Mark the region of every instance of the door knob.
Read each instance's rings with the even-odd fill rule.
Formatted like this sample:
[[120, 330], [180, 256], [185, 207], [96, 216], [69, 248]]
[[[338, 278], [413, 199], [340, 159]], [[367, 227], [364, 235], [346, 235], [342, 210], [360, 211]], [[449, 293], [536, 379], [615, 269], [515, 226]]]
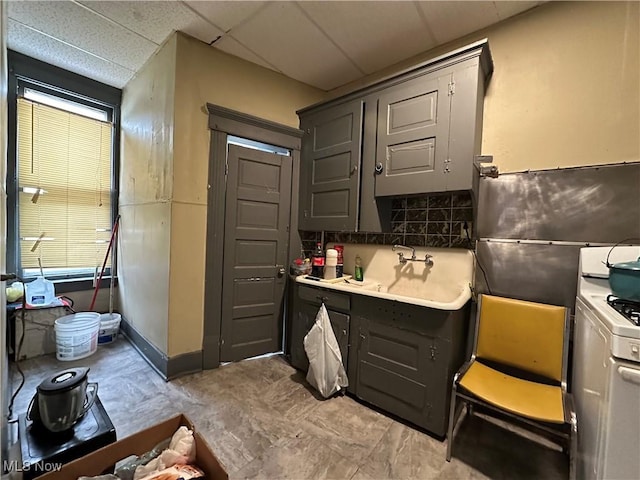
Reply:
[[377, 174], [381, 174], [383, 171], [383, 165], [381, 162], [377, 162], [375, 166], [375, 173]]
[[284, 267], [280, 266], [279, 268], [278, 266], [278, 276], [280, 277], [284, 276], [284, 275], [286, 271]]

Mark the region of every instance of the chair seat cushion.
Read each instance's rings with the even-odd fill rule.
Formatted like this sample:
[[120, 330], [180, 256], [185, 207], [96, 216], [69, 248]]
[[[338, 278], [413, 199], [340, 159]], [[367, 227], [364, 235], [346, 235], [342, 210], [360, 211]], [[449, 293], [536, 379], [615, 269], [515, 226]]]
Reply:
[[545, 422], [564, 424], [564, 412], [562, 392], [561, 387], [542, 384], [525, 380], [505, 374], [476, 361], [475, 360], [459, 382], [460, 386], [477, 397], [492, 405], [521, 416]]

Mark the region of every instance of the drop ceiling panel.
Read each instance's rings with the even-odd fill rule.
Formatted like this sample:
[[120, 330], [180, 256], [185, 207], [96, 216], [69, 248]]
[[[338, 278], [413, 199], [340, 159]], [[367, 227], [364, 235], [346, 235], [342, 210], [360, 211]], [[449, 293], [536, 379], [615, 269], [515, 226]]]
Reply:
[[260, 9], [266, 3], [262, 1], [185, 1], [186, 4], [205, 18], [226, 32], [240, 24]]
[[87, 8], [102, 15], [134, 32], [159, 45], [175, 30], [183, 31], [207, 43], [211, 42], [224, 32], [201, 17], [186, 5], [180, 2], [172, 1], [94, 1], [82, 0], [81, 3]]
[[330, 36], [351, 59], [367, 74], [371, 73], [427, 50], [435, 46], [435, 42], [428, 29], [421, 19], [415, 3], [411, 2], [317, 2], [300, 2], [300, 6], [326, 34]]
[[426, 20], [438, 43], [442, 44], [488, 26], [500, 20], [494, 2], [482, 1], [456, 1], [450, 2], [428, 1], [422, 1], [417, 4], [423, 13]]
[[122, 88], [132, 76], [134, 72], [61, 42], [9, 19], [8, 24], [8, 48], [37, 59], [73, 72], [99, 81], [118, 88]]
[[232, 37], [231, 35], [227, 34], [214, 44], [214, 47], [222, 51], [227, 53], [272, 70], [278, 71], [275, 67], [271, 65], [263, 59], [248, 49]]
[[532, 1], [495, 1], [494, 3], [497, 10], [498, 17], [502, 20], [518, 14], [531, 8], [532, 8], [544, 2]]
[[294, 2], [273, 2], [249, 20], [232, 31], [234, 38], [253, 51], [286, 75], [290, 77], [325, 90], [329, 90], [354, 80], [362, 76], [362, 72], [305, 16], [300, 8]]
[[156, 44], [86, 9], [80, 5], [69, 1], [57, 2], [42, 1], [34, 2], [21, 1], [17, 2], [9, 2], [8, 17], [13, 20], [80, 49], [131, 70], [136, 70], [149, 58], [156, 48]]

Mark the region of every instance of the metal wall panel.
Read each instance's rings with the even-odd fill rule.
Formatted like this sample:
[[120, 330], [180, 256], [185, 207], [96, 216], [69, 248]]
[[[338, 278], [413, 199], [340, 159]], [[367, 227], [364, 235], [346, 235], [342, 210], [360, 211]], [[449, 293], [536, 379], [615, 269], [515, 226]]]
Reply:
[[[574, 308], [577, 282], [577, 271], [580, 245], [560, 245], [526, 244], [511, 242], [507, 243], [498, 241], [479, 241], [477, 247], [478, 258], [487, 275], [491, 292], [496, 295]], [[476, 290], [480, 293], [489, 293], [481, 269], [476, 269]]]
[[626, 238], [640, 237], [640, 163], [595, 167], [588, 167], [501, 175], [495, 179], [483, 177], [480, 182], [479, 207], [476, 232], [479, 238], [497, 238], [551, 240], [602, 243], [615, 243]]
[[[499, 175], [496, 179], [483, 177], [480, 181], [477, 227], [477, 252], [479, 260], [485, 269], [492, 292], [498, 295], [570, 307], [574, 309], [577, 285], [579, 251], [584, 245], [597, 243], [612, 244], [627, 238], [640, 238], [640, 163]], [[476, 269], [476, 288], [479, 293], [488, 293], [486, 283], [481, 271]]]

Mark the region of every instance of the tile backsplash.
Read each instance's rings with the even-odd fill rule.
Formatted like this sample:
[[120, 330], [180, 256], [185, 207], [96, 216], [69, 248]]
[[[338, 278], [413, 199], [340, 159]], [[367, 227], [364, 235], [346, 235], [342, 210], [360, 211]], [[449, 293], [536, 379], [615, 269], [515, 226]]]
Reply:
[[[472, 243], [468, 241], [462, 227], [466, 221], [469, 228], [469, 235], [472, 236], [473, 212], [471, 194], [465, 191], [453, 194], [424, 195], [403, 197], [393, 197], [392, 202], [391, 233], [345, 232], [325, 232], [324, 242], [382, 244], [400, 244], [417, 247], [442, 247], [473, 248]], [[304, 251], [312, 251], [321, 239], [321, 232], [300, 231]]]

